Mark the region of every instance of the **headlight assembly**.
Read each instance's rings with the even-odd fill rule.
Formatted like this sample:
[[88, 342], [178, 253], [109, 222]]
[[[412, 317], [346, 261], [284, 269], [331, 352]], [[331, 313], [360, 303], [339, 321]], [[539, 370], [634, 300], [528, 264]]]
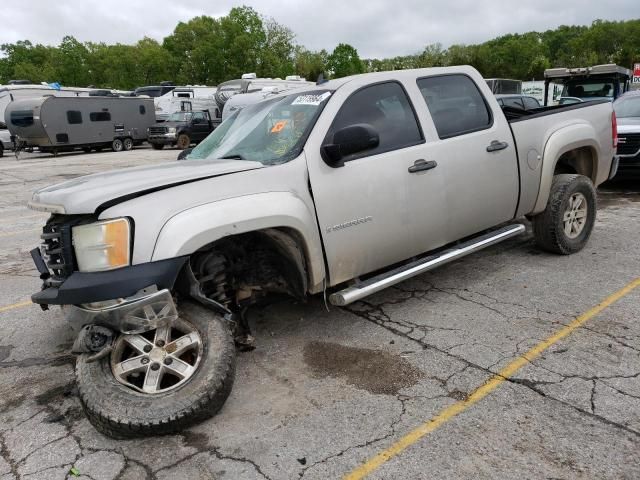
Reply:
[[72, 227], [72, 238], [79, 270], [85, 272], [106, 271], [130, 265], [130, 224], [126, 218], [120, 218]]

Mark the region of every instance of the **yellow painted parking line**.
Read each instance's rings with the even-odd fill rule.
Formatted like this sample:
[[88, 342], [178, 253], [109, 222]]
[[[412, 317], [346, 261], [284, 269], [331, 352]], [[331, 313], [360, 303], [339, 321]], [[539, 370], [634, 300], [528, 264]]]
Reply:
[[0, 238], [19, 234], [32, 232], [41, 231], [41, 228], [33, 228], [29, 229], [16, 231], [12, 231], [3, 233], [0, 233]]
[[0, 313], [3, 312], [23, 307], [28, 306], [32, 304], [33, 303], [29, 300], [30, 301], [25, 301], [17, 303], [10, 305], [0, 307]]
[[515, 359], [503, 369], [474, 391], [464, 400], [456, 402], [443, 410], [434, 417], [407, 434], [388, 448], [377, 454], [344, 477], [344, 480], [358, 480], [365, 477], [418, 441], [487, 396], [522, 368], [541, 355], [544, 351], [570, 334], [590, 319], [640, 286], [640, 278], [637, 278], [623, 288], [609, 296], [596, 306], [576, 318], [564, 327], [520, 356]]

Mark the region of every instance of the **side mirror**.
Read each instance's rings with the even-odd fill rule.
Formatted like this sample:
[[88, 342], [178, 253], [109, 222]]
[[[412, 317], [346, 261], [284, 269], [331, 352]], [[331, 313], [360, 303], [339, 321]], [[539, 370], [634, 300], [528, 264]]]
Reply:
[[333, 138], [333, 143], [324, 144], [321, 148], [321, 154], [325, 162], [332, 167], [340, 167], [344, 165], [343, 158], [347, 156], [367, 150], [375, 148], [379, 145], [379, 134], [371, 124], [362, 123], [348, 126], [341, 129], [334, 133]]

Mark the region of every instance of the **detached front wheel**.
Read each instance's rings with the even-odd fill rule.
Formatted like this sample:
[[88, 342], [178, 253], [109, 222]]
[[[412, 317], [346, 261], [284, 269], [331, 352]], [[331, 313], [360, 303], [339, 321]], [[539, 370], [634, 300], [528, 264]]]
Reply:
[[568, 255], [580, 251], [586, 244], [590, 236], [595, 223], [597, 204], [595, 189], [590, 179], [586, 176], [573, 174], [561, 174], [554, 176], [548, 202], [545, 211], [535, 216], [532, 221], [535, 240], [539, 247], [549, 252]]
[[114, 345], [111, 355], [99, 361], [87, 363], [88, 355], [81, 355], [77, 360], [76, 377], [81, 403], [90, 422], [103, 434], [118, 438], [174, 433], [214, 415], [222, 407], [232, 388], [235, 370], [235, 348], [232, 335], [227, 322], [210, 310], [191, 302], [184, 302], [179, 309], [179, 317], [170, 327], [163, 327], [141, 334], [119, 336]]

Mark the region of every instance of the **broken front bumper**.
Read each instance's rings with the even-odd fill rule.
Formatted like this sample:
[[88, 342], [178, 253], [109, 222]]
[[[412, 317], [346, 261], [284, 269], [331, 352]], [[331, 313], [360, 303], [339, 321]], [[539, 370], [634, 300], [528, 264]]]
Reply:
[[180, 257], [128, 266], [114, 270], [99, 272], [73, 272], [67, 279], [59, 279], [51, 277], [39, 249], [33, 249], [31, 254], [38, 270], [44, 280], [42, 291], [33, 294], [31, 298], [33, 302], [42, 305], [80, 305], [131, 297], [141, 290], [153, 285], [160, 289], [172, 289], [179, 272], [188, 257]]
[[178, 318], [177, 310], [170, 291], [166, 289], [159, 291], [152, 287], [143, 290], [128, 298], [123, 298], [116, 300], [76, 306], [74, 305], [62, 306], [67, 320], [74, 329], [78, 330], [87, 325], [100, 325], [125, 334], [135, 334], [158, 328], [173, 322]]

